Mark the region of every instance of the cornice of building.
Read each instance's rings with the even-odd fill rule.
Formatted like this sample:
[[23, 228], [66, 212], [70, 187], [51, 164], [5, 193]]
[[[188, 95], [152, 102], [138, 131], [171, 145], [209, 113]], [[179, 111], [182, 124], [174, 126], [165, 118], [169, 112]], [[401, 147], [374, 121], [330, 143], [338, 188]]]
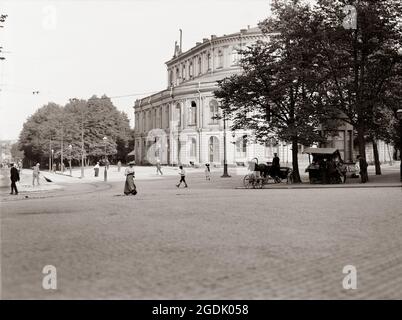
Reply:
[[215, 35], [211, 35], [211, 38], [204, 38], [202, 42], [197, 42], [196, 46], [193, 47], [186, 51], [179, 54], [178, 56], [174, 57], [165, 63], [168, 67], [188, 58], [197, 53], [203, 51], [212, 46], [214, 47], [221, 44], [230, 43], [237, 40], [248, 41], [267, 38], [268, 36], [263, 34], [261, 30], [257, 27], [249, 29], [243, 29], [236, 33], [228, 35], [225, 35], [218, 37]]

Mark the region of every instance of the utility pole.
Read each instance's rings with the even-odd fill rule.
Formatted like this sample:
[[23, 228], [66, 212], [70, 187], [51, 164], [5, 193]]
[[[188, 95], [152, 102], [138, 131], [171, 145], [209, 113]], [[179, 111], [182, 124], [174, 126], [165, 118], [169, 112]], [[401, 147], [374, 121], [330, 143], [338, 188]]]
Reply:
[[81, 130], [81, 178], [84, 178], [84, 116], [82, 112]]
[[227, 149], [226, 132], [226, 113], [224, 110], [223, 115], [224, 135], [223, 139], [224, 141], [224, 171], [222, 176], [220, 177], [225, 178], [232, 177], [228, 174], [227, 159]]
[[61, 163], [60, 168], [62, 173], [64, 173], [64, 165], [63, 150], [63, 146], [64, 132], [64, 128], [62, 125], [61, 132]]

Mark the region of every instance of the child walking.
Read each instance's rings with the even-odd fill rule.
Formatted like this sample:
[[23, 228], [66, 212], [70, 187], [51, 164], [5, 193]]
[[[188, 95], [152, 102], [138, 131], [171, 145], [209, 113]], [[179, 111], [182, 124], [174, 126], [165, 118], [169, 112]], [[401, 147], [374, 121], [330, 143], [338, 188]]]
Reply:
[[206, 180], [211, 180], [210, 177], [211, 173], [210, 175], [210, 166], [209, 164], [205, 164], [205, 172]]
[[184, 166], [179, 166], [180, 171], [179, 173], [181, 177], [181, 178], [178, 185], [175, 186], [179, 188], [182, 182], [184, 182], [185, 188], [189, 187], [188, 186], [185, 180], [185, 171], [183, 167]]

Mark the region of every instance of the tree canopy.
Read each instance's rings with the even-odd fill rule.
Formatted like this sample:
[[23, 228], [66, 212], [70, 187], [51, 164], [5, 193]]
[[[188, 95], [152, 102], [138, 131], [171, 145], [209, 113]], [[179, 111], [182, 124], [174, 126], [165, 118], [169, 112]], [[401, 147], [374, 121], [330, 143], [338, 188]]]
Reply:
[[19, 138], [19, 146], [24, 152], [26, 158], [33, 161], [43, 161], [49, 157], [53, 148], [56, 159], [60, 157], [62, 146], [65, 159], [69, 158], [70, 154], [69, 144], [71, 147], [71, 158], [75, 160], [81, 159], [81, 139], [83, 135], [85, 157], [91, 161], [99, 159], [105, 156], [105, 146], [107, 156], [116, 159], [124, 159], [129, 151], [129, 141], [132, 137], [132, 130], [129, 125], [129, 120], [126, 114], [118, 110], [107, 96], [98, 97], [94, 96], [87, 100], [79, 99], [72, 99], [63, 107], [51, 102], [39, 109], [25, 122]]

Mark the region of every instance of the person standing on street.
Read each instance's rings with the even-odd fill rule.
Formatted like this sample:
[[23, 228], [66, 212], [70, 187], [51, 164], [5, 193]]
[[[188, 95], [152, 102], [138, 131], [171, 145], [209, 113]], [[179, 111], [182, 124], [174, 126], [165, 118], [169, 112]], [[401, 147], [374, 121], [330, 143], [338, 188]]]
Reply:
[[33, 181], [32, 183], [34, 187], [35, 185], [35, 180], [37, 181], [37, 185], [40, 185], [39, 179], [40, 173], [40, 165], [38, 162], [33, 168]]
[[121, 170], [121, 166], [122, 164], [120, 160], [119, 160], [117, 164], [118, 170], [119, 173]]
[[185, 188], [189, 187], [188, 186], [185, 180], [185, 177], [186, 173], [183, 167], [184, 166], [179, 166], [180, 171], [179, 173], [181, 178], [178, 185], [175, 185], [179, 188], [182, 182], [184, 182]]
[[211, 180], [210, 175], [211, 177], [210, 166], [207, 162], [207, 164], [205, 164], [205, 172], [206, 180], [209, 180], [207, 181]]
[[162, 176], [163, 174], [161, 170], [161, 164], [159, 159], [157, 159], [156, 164], [156, 173], [158, 176], [159, 172]]
[[99, 176], [99, 172], [100, 168], [99, 161], [98, 161], [94, 168], [94, 176], [97, 177]]
[[124, 190], [124, 194], [127, 195], [136, 195], [137, 193], [136, 186], [134, 182], [135, 174], [134, 165], [135, 163], [134, 162], [130, 162], [128, 168], [126, 168], [125, 173], [126, 178]]
[[362, 156], [358, 155], [357, 158], [357, 159], [359, 162], [360, 173], [361, 179], [361, 183], [365, 183], [368, 182], [368, 171], [367, 173], [368, 164], [366, 160]]
[[11, 193], [9, 194], [13, 194], [15, 190], [15, 194], [18, 195], [18, 191], [16, 186], [16, 182], [20, 181], [20, 177], [18, 169], [16, 164], [13, 164], [10, 170], [11, 188]]
[[278, 153], [274, 153], [274, 156], [272, 161], [271, 174], [272, 178], [274, 178], [274, 180], [278, 182], [278, 178], [280, 180], [279, 176], [280, 170], [280, 159], [277, 154]]

